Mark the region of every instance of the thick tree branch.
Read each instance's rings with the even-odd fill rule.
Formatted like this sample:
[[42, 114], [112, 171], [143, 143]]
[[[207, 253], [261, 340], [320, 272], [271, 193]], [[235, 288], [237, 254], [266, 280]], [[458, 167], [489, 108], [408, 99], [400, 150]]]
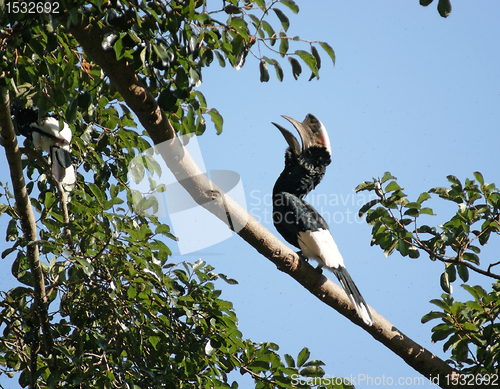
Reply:
[[103, 35], [96, 26], [90, 28], [86, 22], [70, 27], [70, 31], [79, 43], [86, 54], [102, 68], [129, 107], [133, 110], [155, 144], [168, 143], [171, 155], [163, 156], [167, 165], [197, 203], [203, 205], [211, 201], [210, 211], [227, 223], [227, 214], [231, 215], [232, 223], [242, 227], [238, 234], [264, 256], [273, 262], [282, 271], [288, 274], [318, 298], [361, 327], [403, 359], [408, 364], [426, 377], [440, 377], [440, 383], [442, 388], [453, 388], [446, 385], [445, 376], [455, 373], [450, 366], [402, 333], [389, 322], [376, 312], [371, 310], [375, 325], [367, 327], [357, 315], [346, 294], [342, 289], [317, 271], [271, 233], [228, 196], [215, 195], [224, 193], [204, 175], [181, 144], [173, 129], [154, 99], [134, 72], [125, 59], [117, 61], [113, 50], [103, 50], [101, 43]]
[[[51, 355], [53, 345], [47, 312], [48, 306], [42, 269], [40, 265], [39, 252], [37, 241], [36, 220], [32, 208], [30, 200], [25, 183], [21, 161], [21, 154], [17, 140], [10, 113], [10, 103], [8, 90], [5, 88], [0, 88], [0, 116], [1, 134], [10, 172], [16, 205], [17, 214], [19, 215], [21, 227], [27, 246], [26, 253], [31, 273], [33, 278], [35, 294], [34, 301], [34, 312], [36, 312], [36, 317], [34, 321], [40, 324], [42, 331], [42, 337], [47, 355]], [[37, 371], [32, 371], [33, 375]]]

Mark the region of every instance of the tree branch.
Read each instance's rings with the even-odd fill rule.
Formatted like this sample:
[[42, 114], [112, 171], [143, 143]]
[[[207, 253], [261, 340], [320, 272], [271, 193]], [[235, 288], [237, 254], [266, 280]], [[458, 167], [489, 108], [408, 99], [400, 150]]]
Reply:
[[[42, 338], [47, 355], [53, 355], [52, 350], [53, 345], [47, 310], [48, 306], [42, 269], [40, 265], [39, 252], [37, 240], [36, 220], [32, 208], [30, 200], [25, 183], [21, 161], [21, 154], [17, 139], [11, 118], [9, 93], [7, 89], [2, 87], [0, 90], [0, 113], [1, 135], [3, 139], [3, 144], [8, 162], [16, 206], [17, 211], [27, 247], [26, 252], [30, 270], [33, 278], [35, 295], [34, 302], [35, 321], [42, 330]], [[31, 373], [36, 373], [36, 370]]]
[[343, 289], [318, 272], [264, 227], [227, 195], [213, 196], [214, 193], [225, 193], [204, 175], [178, 139], [173, 128], [153, 97], [147, 90], [125, 59], [117, 60], [113, 49], [105, 51], [101, 45], [103, 34], [96, 25], [91, 28], [87, 19], [78, 25], [71, 25], [69, 30], [87, 54], [101, 67], [127, 104], [133, 111], [156, 145], [166, 142], [169, 147], [170, 155], [161, 155], [172, 172], [197, 203], [202, 205], [211, 202], [210, 211], [226, 223], [228, 223], [227, 213], [231, 216], [232, 224], [242, 228], [238, 233], [244, 240], [276, 265], [278, 269], [288, 274], [319, 299], [336, 310], [357, 325], [361, 327], [403, 359], [409, 365], [426, 377], [440, 377], [441, 388], [454, 388], [448, 385], [444, 377], [455, 374], [453, 368], [405, 335], [375, 311], [371, 309], [374, 325], [368, 328], [358, 316]]

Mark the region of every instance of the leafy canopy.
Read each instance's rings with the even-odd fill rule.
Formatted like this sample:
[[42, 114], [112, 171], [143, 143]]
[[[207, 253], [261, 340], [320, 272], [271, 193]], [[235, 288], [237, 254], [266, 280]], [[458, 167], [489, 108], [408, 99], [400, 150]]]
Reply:
[[[356, 191], [372, 191], [378, 197], [362, 206], [359, 212], [360, 217], [366, 215], [366, 222], [372, 226], [372, 237], [371, 244], [380, 246], [387, 257], [397, 250], [403, 257], [418, 258], [422, 252], [427, 254], [432, 261], [443, 262], [444, 270], [440, 278], [440, 285], [444, 292], [440, 299], [430, 301], [442, 311], [433, 311], [423, 317], [422, 323], [434, 319], [441, 319], [441, 323], [433, 327], [431, 340], [435, 342], [445, 340], [443, 347], [444, 351], [451, 350], [452, 362], [465, 373], [485, 374], [484, 378], [499, 371], [500, 359], [500, 275], [494, 270], [499, 266], [500, 262], [486, 259], [481, 266], [480, 256], [481, 246], [485, 246], [491, 238], [500, 234], [500, 192], [495, 185], [486, 183], [481, 172], [474, 172], [475, 180], [466, 179], [464, 183], [451, 174], [447, 177], [451, 187], [436, 187], [420, 194], [416, 200], [410, 201], [394, 176], [387, 172], [382, 177], [364, 182], [357, 186]], [[433, 195], [438, 195], [440, 199], [457, 204], [458, 208], [454, 216], [442, 225], [435, 227], [420, 222], [435, 214], [431, 208], [424, 205]], [[468, 284], [470, 270], [495, 280], [490, 292], [485, 291], [481, 286]], [[452, 285], [459, 277], [463, 282], [462, 287], [472, 295], [473, 300], [463, 302], [455, 301], [451, 295]], [[491, 383], [483, 382], [486, 386]]]
[[[227, 375], [236, 370], [253, 378], [256, 388], [312, 386], [294, 382], [292, 377], [323, 377], [322, 361], [310, 359], [306, 347], [296, 357], [279, 355], [276, 343], [256, 343], [243, 338], [231, 303], [220, 299], [221, 292], [214, 287], [219, 277], [231, 284], [237, 283], [202, 261], [173, 263], [168, 243], [175, 239], [168, 226], [134, 208], [133, 194], [129, 187], [128, 166], [133, 158], [151, 146], [149, 136], [138, 129], [133, 115], [115, 86], [67, 29], [85, 19], [88, 24], [79, 28], [98, 29], [104, 38], [99, 44], [133, 67], [179, 134], [203, 134], [208, 116], [219, 134], [224, 122], [218, 110], [209, 107], [205, 98], [196, 88], [202, 80], [203, 68], [216, 64], [240, 69], [248, 57], [256, 57], [261, 81], [269, 81], [269, 67], [273, 67], [280, 82], [285, 76], [280, 60], [287, 59], [294, 79], [301, 75], [303, 66], [311, 70], [311, 78], [318, 78], [321, 65], [320, 47], [334, 63], [335, 53], [327, 43], [305, 41], [289, 35], [290, 15], [300, 12], [294, 1], [224, 1], [221, 8], [210, 8], [221, 3], [196, 0], [150, 1], [120, 0], [52, 3], [52, 8], [36, 13], [11, 12], [16, 2], [0, 1], [0, 91], [19, 107], [37, 106], [41, 117], [50, 113], [69, 123], [73, 134], [72, 157], [79, 179], [67, 203], [61, 187], [52, 177], [45, 157], [25, 139], [22, 164], [27, 180], [26, 189], [34, 215], [38, 241], [28, 241], [21, 225], [24, 216], [14, 203], [19, 189], [2, 183], [0, 214], [7, 220], [6, 239], [12, 245], [2, 252], [2, 257], [15, 256], [12, 273], [20, 285], [1, 294], [0, 309], [0, 371], [11, 376], [18, 371], [20, 385], [47, 388], [64, 386], [84, 388], [239, 387]], [[349, 387], [333, 381], [321, 381], [324, 387]], [[42, 270], [41, 286], [36, 284], [35, 270], [40, 265]], [[29, 248], [37, 247], [41, 257], [39, 264], [33, 256]], [[9, 122], [2, 118], [1, 128], [8, 128]], [[291, 52], [290, 47], [300, 44], [304, 47]], [[45, 289], [46, 301], [39, 293]]]

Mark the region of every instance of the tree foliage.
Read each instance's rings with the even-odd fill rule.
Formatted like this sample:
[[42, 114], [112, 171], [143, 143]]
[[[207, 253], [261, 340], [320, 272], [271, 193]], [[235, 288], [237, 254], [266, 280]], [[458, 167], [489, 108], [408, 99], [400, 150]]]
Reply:
[[[445, 18], [449, 16], [451, 12], [452, 8], [450, 0], [439, 0], [438, 2], [437, 9], [441, 17]], [[427, 6], [431, 4], [434, 0], [420, 0], [420, 5], [425, 6]]]
[[[403, 257], [418, 258], [421, 252], [427, 254], [432, 261], [442, 262], [444, 266], [439, 282], [444, 292], [440, 299], [430, 301], [442, 310], [430, 312], [422, 318], [422, 323], [436, 318], [442, 321], [432, 329], [432, 338], [434, 342], [446, 340], [443, 346], [444, 351], [451, 350], [452, 362], [465, 373], [484, 374], [497, 374], [500, 364], [500, 275], [494, 270], [500, 265], [500, 261], [484, 260], [480, 261], [481, 247], [486, 245], [491, 238], [500, 235], [500, 192], [495, 185], [486, 183], [481, 172], [474, 172], [475, 180], [466, 178], [464, 183], [454, 176], [448, 175], [449, 187], [436, 187], [420, 194], [416, 200], [410, 201], [394, 177], [388, 171], [382, 177], [361, 183], [355, 190], [360, 191], [372, 191], [379, 197], [363, 206], [359, 212], [360, 216], [366, 215], [366, 222], [372, 226], [372, 239], [371, 244], [380, 246], [387, 257], [397, 250]], [[430, 215], [434, 215], [433, 210], [423, 204], [433, 196], [438, 195], [440, 199], [456, 204], [458, 209], [451, 219], [436, 227], [420, 222]], [[491, 291], [487, 292], [480, 286], [467, 284], [471, 271], [495, 280]], [[455, 301], [451, 295], [452, 284], [459, 279], [463, 282], [462, 286], [474, 299], [464, 302]]]
[[[9, 97], [18, 107], [38, 106], [40, 117], [51, 113], [66, 121], [73, 131], [72, 156], [79, 178], [67, 201], [64, 189], [52, 177], [45, 158], [28, 140], [24, 141], [22, 167], [28, 182], [2, 183], [0, 212], [7, 222], [6, 239], [12, 245], [2, 252], [2, 257], [15, 257], [11, 272], [21, 285], [1, 294], [0, 309], [0, 365], [4, 374], [20, 373], [19, 383], [24, 387], [176, 387], [239, 387], [227, 374], [234, 371], [251, 376], [257, 388], [311, 386], [293, 382], [293, 376], [320, 377], [324, 374], [319, 360], [310, 360], [306, 347], [295, 359], [287, 354], [282, 358], [275, 343], [256, 343], [244, 338], [237, 326], [237, 318], [230, 302], [222, 300], [214, 282], [218, 279], [235, 282], [202, 261], [174, 263], [167, 242], [175, 239], [169, 228], [154, 217], [137, 211], [128, 182], [128, 166], [132, 159], [152, 145], [147, 133], [139, 131], [134, 115], [108, 77], [68, 30], [86, 20], [85, 28], [99, 30], [104, 38], [100, 45], [133, 67], [178, 134], [203, 134], [209, 117], [218, 133], [222, 132], [223, 118], [215, 108], [209, 108], [206, 99], [196, 88], [202, 80], [202, 69], [215, 63], [240, 69], [249, 55], [257, 58], [261, 81], [269, 80], [268, 65], [274, 67], [280, 82], [285, 74], [279, 60], [288, 58], [294, 79], [301, 75], [302, 65], [311, 70], [311, 78], [319, 78], [320, 61], [319, 47], [334, 61], [336, 55], [327, 43], [306, 41], [287, 35], [291, 23], [287, 14], [300, 11], [294, 1], [226, 1], [219, 10], [206, 1], [182, 0], [162, 2], [96, 0], [85, 2], [62, 1], [43, 13], [11, 12], [16, 2], [0, 2], [0, 86], [3, 106], [8, 106]], [[26, 226], [24, 212], [17, 204], [25, 189], [34, 220]], [[9, 115], [1, 115], [2, 135], [11, 127]], [[27, 230], [34, 231], [38, 239], [27, 239]], [[310, 50], [289, 50], [300, 43]], [[326, 387], [349, 387], [327, 382]], [[37, 269], [41, 269], [41, 283], [36, 280]], [[7, 148], [7, 135], [1, 142]]]

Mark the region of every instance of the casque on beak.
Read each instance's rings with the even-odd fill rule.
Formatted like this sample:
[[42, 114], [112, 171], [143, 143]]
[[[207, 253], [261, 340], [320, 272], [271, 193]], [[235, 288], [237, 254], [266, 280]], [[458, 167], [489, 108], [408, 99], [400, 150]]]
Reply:
[[322, 147], [326, 148], [331, 155], [331, 148], [328, 134], [323, 124], [312, 114], [308, 114], [302, 123], [294, 119], [284, 115], [281, 116], [290, 122], [291, 122], [299, 134], [302, 142], [302, 149], [300, 146], [298, 141], [293, 134], [281, 126], [275, 123], [273, 123], [282, 133], [293, 152], [297, 154], [313, 146]]

